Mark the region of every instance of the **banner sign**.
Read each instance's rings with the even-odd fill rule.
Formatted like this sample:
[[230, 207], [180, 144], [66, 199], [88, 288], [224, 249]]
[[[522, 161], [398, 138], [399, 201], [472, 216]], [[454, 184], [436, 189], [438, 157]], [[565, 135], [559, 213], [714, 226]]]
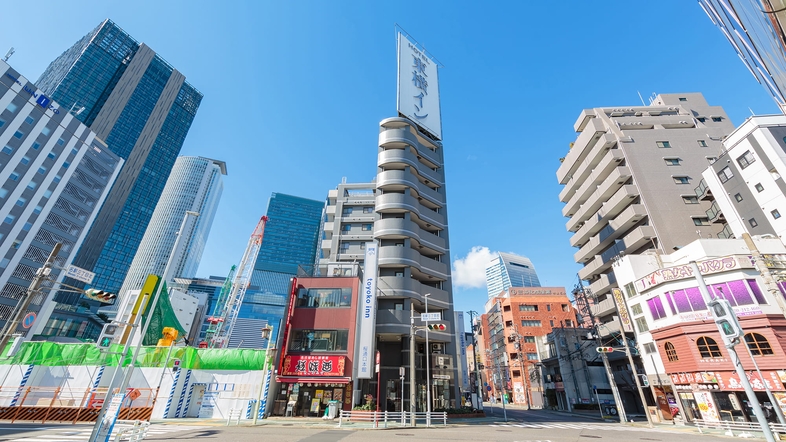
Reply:
[[622, 292], [619, 288], [613, 288], [612, 291], [613, 298], [616, 305], [620, 320], [621, 325], [625, 332], [633, 332], [632, 324], [624, 298]]
[[403, 34], [398, 33], [398, 86], [397, 111], [417, 123], [438, 139], [442, 139], [441, 128], [441, 116], [438, 81], [438, 64], [414, 43]]
[[358, 330], [359, 338], [358, 350], [356, 353], [357, 379], [371, 379], [373, 374], [373, 360], [375, 336], [376, 306], [378, 267], [378, 242], [366, 242], [364, 266], [364, 276], [362, 282], [359, 310], [360, 317]]
[[457, 349], [459, 382], [461, 391], [470, 391], [469, 373], [467, 363], [467, 358], [466, 351], [467, 347], [465, 329], [464, 316], [464, 312], [459, 311], [455, 312], [456, 336], [456, 342], [459, 348]]
[[281, 374], [285, 376], [343, 376], [345, 368], [345, 356], [340, 356], [304, 355], [300, 356], [294, 355], [287, 355], [284, 360]]
[[[640, 292], [645, 291], [665, 282], [682, 279], [693, 278], [694, 276], [691, 264], [686, 264], [657, 270], [640, 279], [635, 282], [636, 289]], [[734, 269], [745, 268], [754, 268], [753, 262], [748, 258], [740, 256], [726, 256], [728, 257], [715, 258], [697, 262], [701, 274], [706, 275], [724, 272]]]

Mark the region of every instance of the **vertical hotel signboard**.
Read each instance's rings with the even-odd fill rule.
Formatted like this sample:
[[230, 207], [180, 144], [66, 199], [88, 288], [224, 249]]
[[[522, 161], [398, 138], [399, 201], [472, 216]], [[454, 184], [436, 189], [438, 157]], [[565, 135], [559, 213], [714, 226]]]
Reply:
[[467, 348], [464, 319], [464, 312], [460, 311], [454, 312], [455, 316], [456, 342], [458, 347], [457, 351], [458, 359], [458, 372], [461, 390], [466, 392], [470, 391], [470, 387], [467, 357], [466, 352]]
[[374, 350], [376, 311], [376, 298], [378, 270], [378, 242], [367, 242], [365, 250], [364, 271], [361, 290], [360, 303], [360, 325], [358, 329], [359, 337], [359, 345], [356, 353], [357, 369], [357, 379], [371, 379], [373, 374], [374, 360]]
[[398, 68], [397, 109], [399, 113], [414, 121], [437, 139], [442, 140], [441, 127], [441, 116], [438, 81], [438, 64], [431, 58], [403, 33], [398, 32]]

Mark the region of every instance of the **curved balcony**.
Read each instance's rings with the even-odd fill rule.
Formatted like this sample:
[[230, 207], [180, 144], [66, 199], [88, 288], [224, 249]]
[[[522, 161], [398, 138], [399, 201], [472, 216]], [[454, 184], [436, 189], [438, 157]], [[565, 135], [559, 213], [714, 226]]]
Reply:
[[401, 218], [389, 218], [376, 221], [374, 227], [374, 238], [381, 239], [412, 238], [419, 238], [420, 228], [415, 222]]
[[416, 177], [407, 171], [397, 170], [389, 170], [379, 173], [377, 176], [377, 188], [384, 189], [387, 187], [393, 187], [397, 188], [402, 187], [406, 187], [418, 189], [419, 185], [419, 182]]
[[387, 194], [380, 194], [376, 196], [375, 203], [375, 211], [379, 213], [393, 212], [398, 213], [405, 211], [420, 213], [420, 205], [417, 200], [417, 199], [410, 195], [394, 193], [389, 193]]
[[446, 291], [422, 284], [417, 279], [392, 276], [383, 276], [378, 278], [378, 287], [383, 296], [398, 296], [416, 299], [421, 304], [425, 304], [425, 299], [422, 294], [430, 293], [429, 300], [430, 305], [434, 304], [439, 307], [445, 308], [449, 307], [448, 294]]
[[438, 166], [442, 166], [443, 162], [438, 153], [422, 145], [417, 137], [408, 126], [404, 128], [383, 128], [379, 135], [379, 146], [385, 147], [391, 145], [408, 145], [414, 147], [419, 154], [433, 163]]
[[378, 258], [380, 267], [384, 267], [392, 265], [399, 267], [403, 265], [415, 267], [424, 273], [432, 275], [443, 279], [447, 277], [447, 265], [424, 256], [413, 249], [407, 247], [393, 246], [383, 246], [379, 248], [379, 254]]
[[383, 166], [393, 164], [405, 164], [415, 168], [418, 174], [432, 182], [442, 185], [444, 184], [444, 178], [427, 166], [419, 161], [417, 156], [410, 151], [412, 150], [404, 148], [406, 149], [396, 149], [379, 152], [378, 157], [378, 166]]
[[430, 248], [443, 254], [447, 252], [445, 239], [429, 232], [420, 229], [418, 240], [425, 246]]

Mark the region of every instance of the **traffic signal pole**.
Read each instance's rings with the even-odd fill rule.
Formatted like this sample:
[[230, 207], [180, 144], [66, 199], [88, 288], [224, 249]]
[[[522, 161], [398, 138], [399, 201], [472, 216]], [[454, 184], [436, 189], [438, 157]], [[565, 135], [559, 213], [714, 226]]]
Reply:
[[[608, 360], [606, 351], [600, 352], [604, 366], [610, 385], [618, 413], [620, 423], [626, 423], [627, 419], [622, 401]], [[600, 335], [597, 330], [597, 323], [596, 325], [596, 337], [599, 347], [602, 347], [602, 343]], [[598, 406], [600, 409], [600, 402]]]

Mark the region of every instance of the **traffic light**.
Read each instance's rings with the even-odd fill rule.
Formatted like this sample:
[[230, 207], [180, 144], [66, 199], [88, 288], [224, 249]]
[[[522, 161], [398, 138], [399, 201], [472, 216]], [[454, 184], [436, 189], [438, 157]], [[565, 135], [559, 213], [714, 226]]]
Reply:
[[444, 331], [447, 329], [446, 328], [445, 324], [437, 323], [433, 324], [429, 324], [428, 326], [428, 329], [432, 331]]
[[639, 374], [638, 376], [640, 377], [641, 383], [642, 386], [647, 387], [651, 384], [649, 384], [648, 376], [645, 374]]
[[597, 347], [596, 350], [599, 353], [612, 353], [614, 350], [614, 348], [612, 347]]
[[114, 340], [116, 334], [118, 333], [119, 327], [118, 325], [112, 323], [108, 323], [103, 325], [104, 326], [96, 344], [99, 349], [108, 349], [111, 345]]
[[98, 301], [105, 303], [109, 303], [116, 298], [116, 294], [109, 293], [102, 290], [94, 289], [88, 289], [84, 291], [84, 295], [89, 298]]
[[732, 346], [737, 344], [744, 333], [735, 313], [728, 301], [724, 299], [714, 299], [707, 304], [711, 311], [720, 330], [722, 338], [727, 346]]

